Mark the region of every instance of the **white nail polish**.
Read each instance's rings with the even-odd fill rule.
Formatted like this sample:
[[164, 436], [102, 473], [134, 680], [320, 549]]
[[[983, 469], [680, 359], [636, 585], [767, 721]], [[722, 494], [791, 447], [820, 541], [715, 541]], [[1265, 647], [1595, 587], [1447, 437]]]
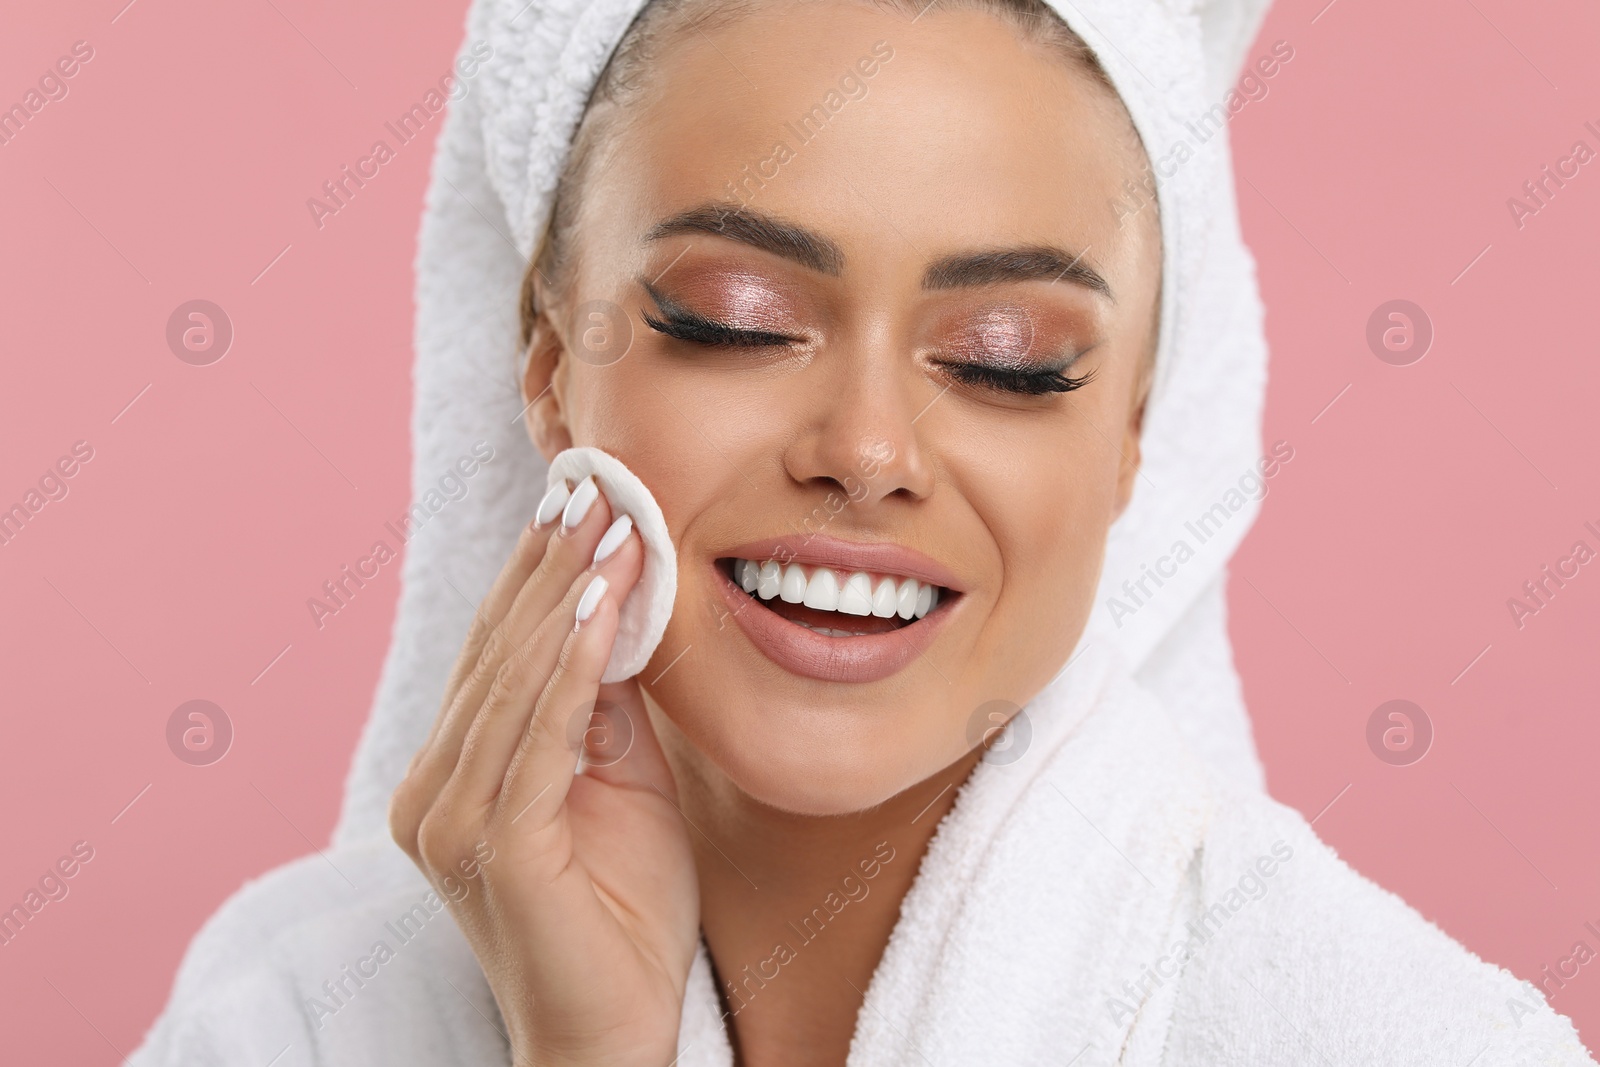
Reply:
[[588, 476], [580, 482], [565, 505], [562, 516], [562, 527], [571, 530], [580, 524], [599, 495], [599, 490], [592, 476]]
[[542, 527], [553, 521], [561, 512], [570, 497], [570, 490], [564, 478], [549, 489], [538, 505], [535, 518], [536, 525]]
[[633, 521], [630, 516], [624, 514], [615, 519], [603, 536], [597, 547], [591, 564], [597, 564], [608, 558], [619, 548], [633, 528]]
[[575, 630], [591, 617], [608, 589], [608, 583], [604, 575], [595, 575], [585, 589], [576, 607], [576, 619]]

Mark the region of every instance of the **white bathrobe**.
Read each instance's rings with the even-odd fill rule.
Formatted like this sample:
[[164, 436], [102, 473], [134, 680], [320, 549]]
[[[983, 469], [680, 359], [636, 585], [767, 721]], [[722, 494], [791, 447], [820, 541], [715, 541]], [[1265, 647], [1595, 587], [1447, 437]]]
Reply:
[[[860, 1011], [847, 1067], [1058, 1064], [1137, 1067], [1246, 1064], [1591, 1065], [1568, 1020], [1550, 1010], [1534, 986], [1474, 957], [1394, 896], [1353, 872], [1322, 844], [1299, 814], [1252, 789], [1221, 784], [1110, 648], [1088, 650], [1027, 709], [1033, 736], [1021, 758], [981, 762], [936, 832]], [[133, 1062], [135, 1066], [504, 1065], [511, 1057], [492, 995], [466, 941], [425, 881], [397, 847], [379, 840], [307, 857], [247, 886], [207, 923], [182, 967], [169, 1009]], [[690, 974], [679, 1042], [681, 1067], [731, 1067], [733, 1058], [703, 942]], [[741, 982], [741, 997], [783, 996], [779, 966], [765, 981]]]
[[[1239, 237], [1225, 131], [1200, 141], [1192, 123], [1223, 98], [1259, 25], [1265, 0], [1089, 0], [1054, 5], [1096, 50], [1129, 108], [1157, 172], [1164, 248], [1163, 326], [1143, 440], [1145, 474], [1111, 536], [1093, 621], [1059, 673], [966, 782], [930, 844], [859, 1015], [847, 1067], [1005, 1065], [1475, 1064], [1591, 1064], [1568, 1020], [1552, 1011], [1535, 987], [1472, 955], [1398, 899], [1347, 868], [1296, 813], [1265, 796], [1225, 632], [1224, 566], [1254, 516], [1266, 354], [1252, 260]], [[491, 57], [453, 105], [438, 150], [419, 249], [414, 484], [419, 499], [479, 439], [496, 449], [466, 498], [437, 513], [409, 545], [395, 635], [332, 846], [246, 884], [199, 931], [181, 967], [167, 1007], [132, 1060], [135, 1067], [488, 1066], [511, 1061], [488, 983], [448, 912], [385, 831], [386, 800], [427, 732], [477, 597], [486, 592], [545, 483], [544, 468], [516, 420], [516, 294], [585, 96], [641, 0], [475, 0], [461, 51]], [[679, 1042], [681, 1067], [730, 1067], [728, 1035], [703, 943], [691, 971]], [[1143, 577], [1203, 513], [1218, 525], [1174, 574], [1155, 584]], [[741, 981], [745, 996], [782, 995], [783, 972]]]

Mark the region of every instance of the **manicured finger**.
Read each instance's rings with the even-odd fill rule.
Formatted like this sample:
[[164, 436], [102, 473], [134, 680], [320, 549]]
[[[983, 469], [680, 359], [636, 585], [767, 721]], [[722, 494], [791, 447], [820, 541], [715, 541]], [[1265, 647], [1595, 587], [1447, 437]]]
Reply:
[[[574, 580], [565, 597], [511, 659], [504, 664], [464, 739], [456, 770], [445, 789], [468, 809], [490, 806], [503, 786], [508, 766], [520, 744], [544, 692], [560, 674], [563, 653], [580, 615], [589, 619], [602, 597], [616, 604], [636, 585], [643, 568], [643, 546], [628, 517], [619, 515], [595, 552], [601, 558]], [[574, 705], [572, 722], [556, 724], [575, 755], [583, 727]], [[608, 637], [600, 670], [611, 651]]]
[[446, 696], [452, 696], [477, 660], [489, 635], [505, 618], [518, 595], [544, 557], [547, 543], [560, 527], [559, 522], [563, 509], [570, 498], [572, 486], [567, 479], [555, 483], [537, 505], [534, 518], [523, 531], [515, 550], [476, 612], [473, 624], [455, 665]]
[[501, 624], [518, 595], [543, 559], [548, 541], [555, 533], [562, 510], [571, 495], [571, 484], [564, 478], [552, 486], [537, 506], [534, 518], [524, 529], [512, 554], [476, 611], [471, 626], [448, 679], [440, 712], [432, 725], [427, 739], [414, 756], [412, 762], [413, 769], [434, 741], [459, 690], [477, 663], [490, 636]]
[[576, 618], [560, 649], [550, 680], [543, 690], [506, 770], [490, 823], [513, 839], [530, 836], [552, 825], [562, 807], [576, 769], [581, 738], [598, 695], [600, 681], [611, 652], [618, 623], [618, 590], [596, 584], [605, 580], [602, 574], [586, 587], [579, 601], [588, 617]]
[[571, 585], [588, 567], [611, 519], [609, 505], [590, 478], [575, 487], [545, 546], [543, 557], [516, 594], [502, 621], [488, 633], [477, 659], [441, 719], [427, 753], [418, 762], [415, 769], [440, 785], [452, 774], [466, 735], [507, 660], [522, 647], [567, 594]]
[[497, 627], [483, 644], [478, 661], [463, 688], [474, 685], [484, 692], [500, 666], [559, 604], [578, 575], [591, 566], [596, 549], [613, 519], [609, 504], [592, 477], [583, 479], [574, 487], [558, 517], [552, 524], [544, 553], [534, 570], [514, 593]]

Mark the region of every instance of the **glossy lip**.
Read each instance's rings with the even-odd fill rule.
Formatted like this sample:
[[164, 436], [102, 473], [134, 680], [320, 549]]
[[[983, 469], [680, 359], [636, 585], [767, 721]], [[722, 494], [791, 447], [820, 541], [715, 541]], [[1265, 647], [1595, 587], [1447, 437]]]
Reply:
[[[776, 537], [750, 542], [718, 552], [717, 558], [737, 558], [763, 562], [771, 559], [786, 565], [791, 562], [832, 567], [848, 572], [856, 570], [914, 578], [940, 586], [953, 593], [965, 592], [965, 587], [956, 575], [937, 561], [913, 549], [890, 542], [852, 542], [822, 534], [814, 534], [797, 544], [793, 538]], [[740, 596], [749, 596], [739, 589]]]
[[893, 676], [928, 650], [961, 598], [954, 593], [942, 598], [925, 616], [905, 626], [887, 632], [849, 637], [828, 637], [778, 615], [733, 582], [722, 566], [716, 560], [710, 564], [714, 579], [737, 624], [754, 646], [773, 662], [793, 674], [822, 681], [842, 683], [870, 683]]

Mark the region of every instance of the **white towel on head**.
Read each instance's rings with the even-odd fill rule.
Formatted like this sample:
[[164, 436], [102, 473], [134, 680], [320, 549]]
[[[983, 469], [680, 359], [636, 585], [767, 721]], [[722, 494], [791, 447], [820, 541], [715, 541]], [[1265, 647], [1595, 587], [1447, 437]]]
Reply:
[[[1591, 1064], [1571, 1027], [1530, 984], [1476, 958], [1396, 898], [1344, 866], [1299, 815], [1263, 795], [1226, 634], [1224, 568], [1257, 508], [1240, 483], [1257, 466], [1265, 352], [1251, 259], [1238, 235], [1225, 131], [1197, 144], [1184, 121], [1210, 107], [1235, 72], [1265, 8], [1262, 0], [1084, 0], [1055, 6], [1097, 51], [1140, 129], [1160, 182], [1164, 278], [1158, 378], [1143, 432], [1144, 470], [1128, 511], [1112, 530], [1094, 621], [1066, 667], [1026, 708], [1028, 741], [1016, 725], [962, 786], [921, 862], [858, 1018], [847, 1067], [1049, 1064], [1131, 1067], [1302, 1063]], [[237, 893], [194, 939], [165, 1012], [131, 1062], [137, 1067], [508, 1064], [511, 1059], [494, 999], [467, 943], [408, 860], [383, 837], [386, 800], [431, 721], [470, 614], [446, 581], [486, 590], [547, 479], [515, 416], [516, 292], [586, 94], [641, 0], [475, 0], [466, 35], [495, 49], [475, 91], [453, 107], [440, 142], [419, 253], [415, 485], [424, 490], [467, 441], [485, 437], [509, 462], [485, 469], [487, 489], [435, 517], [436, 535], [407, 558], [400, 613], [381, 688], [352, 773], [335, 847], [271, 873]], [[731, 1047], [703, 941], [691, 968], [679, 1041], [681, 1067], [732, 1067]], [[1200, 516], [1212, 516], [1206, 539], [1169, 575], [1159, 562]], [[782, 995], [782, 969], [738, 995]]]

